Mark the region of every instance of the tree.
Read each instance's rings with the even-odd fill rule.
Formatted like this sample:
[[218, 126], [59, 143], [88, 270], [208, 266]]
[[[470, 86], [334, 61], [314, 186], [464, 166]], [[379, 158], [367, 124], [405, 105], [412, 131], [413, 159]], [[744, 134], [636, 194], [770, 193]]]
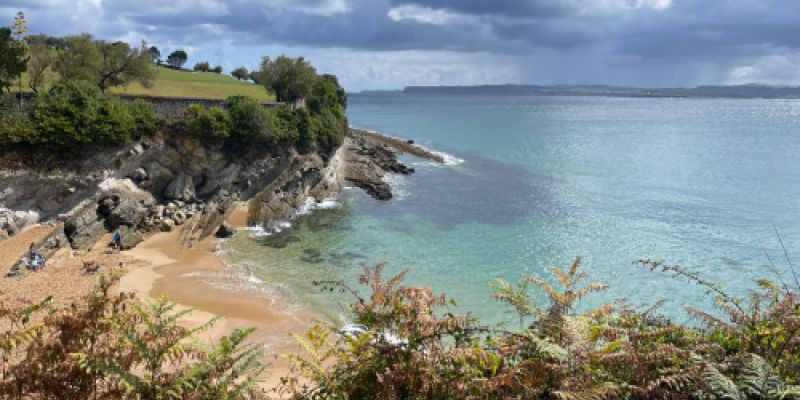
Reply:
[[211, 69], [210, 64], [207, 62], [199, 62], [194, 65], [193, 69], [194, 71], [207, 72]]
[[150, 48], [149, 46], [148, 52], [150, 56], [150, 61], [153, 63], [157, 63], [161, 56], [160, 50], [155, 46], [151, 46]]
[[185, 64], [188, 59], [188, 56], [186, 52], [182, 50], [176, 50], [169, 55], [167, 59], [167, 64], [174, 68], [181, 68]]
[[216, 66], [209, 71], [219, 74], [220, 74], [224, 71], [223, 70], [222, 66], [218, 65]]
[[25, 49], [21, 42], [13, 40], [11, 29], [4, 27], [0, 29], [0, 91], [5, 91], [10, 92], [13, 81], [21, 75], [26, 69]]
[[43, 34], [38, 34], [36, 35], [30, 35], [26, 37], [26, 41], [29, 46], [33, 46], [37, 45], [45, 47], [50, 49], [62, 51], [67, 48], [67, 44], [68, 38], [62, 37], [58, 37], [50, 36]]
[[38, 93], [51, 79], [54, 74], [52, 70], [58, 57], [57, 51], [42, 44], [29, 44], [29, 57], [27, 67], [29, 78], [28, 86], [34, 93]]
[[263, 85], [269, 90], [274, 92], [278, 101], [286, 102], [294, 104], [300, 100], [304, 99], [309, 95], [316, 78], [316, 70], [303, 57], [293, 58], [282, 55], [273, 60], [268, 57], [262, 58], [260, 77], [263, 81]]
[[156, 72], [151, 65], [149, 52], [145, 46], [136, 49], [123, 42], [94, 41], [90, 35], [84, 35], [68, 38], [66, 47], [59, 55], [55, 63], [55, 70], [61, 77], [63, 81], [84, 81], [95, 85], [103, 92], [110, 87], [124, 85], [137, 81], [147, 88], [151, 85], [155, 77]]
[[102, 61], [98, 72], [97, 83], [99, 88], [103, 93], [109, 87], [125, 85], [135, 81], [140, 83], [146, 87], [151, 87], [156, 73], [150, 62], [150, 54], [144, 44], [138, 49], [131, 49], [127, 43], [121, 42], [108, 43], [104, 41], [97, 42]]
[[[16, 40], [21, 46], [25, 47], [24, 39], [24, 35], [28, 32], [27, 22], [23, 12], [19, 11], [16, 16], [12, 25], [13, 35], [15, 36]], [[18, 75], [19, 91], [18, 90], [19, 96], [20, 108], [22, 101], [22, 71], [20, 71]]]
[[318, 114], [323, 114], [326, 110], [330, 110], [338, 117], [344, 117], [344, 113], [347, 103], [347, 95], [345, 91], [339, 84], [336, 76], [328, 74], [323, 74], [315, 81], [308, 99], [307, 104], [310, 110]]
[[66, 38], [65, 43], [65, 48], [60, 53], [56, 61], [54, 70], [61, 76], [62, 81], [82, 81], [96, 83], [97, 70], [100, 71], [101, 59], [99, 49], [95, 44], [91, 35], [85, 34], [79, 36], [74, 36]]
[[262, 77], [262, 72], [259, 70], [255, 70], [250, 72], [248, 78], [258, 85], [262, 85], [264, 84], [264, 80]]
[[231, 71], [231, 75], [239, 80], [245, 80], [249, 78], [249, 74], [247, 68], [243, 67], [239, 67]]

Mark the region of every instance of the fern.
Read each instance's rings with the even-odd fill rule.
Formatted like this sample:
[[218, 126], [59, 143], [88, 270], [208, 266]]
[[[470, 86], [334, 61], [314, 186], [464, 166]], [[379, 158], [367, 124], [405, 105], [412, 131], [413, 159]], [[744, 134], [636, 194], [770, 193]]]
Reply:
[[769, 400], [773, 394], [784, 390], [785, 384], [775, 372], [773, 368], [761, 357], [757, 355], [751, 355], [749, 360], [743, 367], [738, 380], [738, 386], [747, 399], [760, 400]]

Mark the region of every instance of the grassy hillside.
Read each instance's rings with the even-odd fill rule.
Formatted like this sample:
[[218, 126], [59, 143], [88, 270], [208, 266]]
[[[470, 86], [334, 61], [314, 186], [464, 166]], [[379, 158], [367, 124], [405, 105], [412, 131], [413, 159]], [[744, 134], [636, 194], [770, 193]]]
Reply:
[[[245, 95], [261, 101], [273, 101], [275, 97], [262, 86], [238, 80], [230, 76], [208, 72], [200, 72], [180, 71], [157, 66], [157, 77], [152, 88], [143, 88], [138, 82], [125, 87], [116, 87], [109, 90], [110, 93], [138, 94], [169, 97], [187, 97], [223, 99], [233, 95]], [[23, 90], [28, 92], [27, 83], [27, 77], [23, 74]]]
[[245, 95], [258, 100], [270, 101], [274, 100], [274, 96], [266, 91], [263, 86], [241, 81], [227, 75], [218, 74], [209, 72], [198, 72], [180, 71], [157, 66], [158, 76], [152, 88], [145, 88], [137, 83], [132, 84], [126, 87], [118, 87], [111, 90], [112, 93], [140, 94], [171, 97], [191, 97], [223, 99], [233, 95]]

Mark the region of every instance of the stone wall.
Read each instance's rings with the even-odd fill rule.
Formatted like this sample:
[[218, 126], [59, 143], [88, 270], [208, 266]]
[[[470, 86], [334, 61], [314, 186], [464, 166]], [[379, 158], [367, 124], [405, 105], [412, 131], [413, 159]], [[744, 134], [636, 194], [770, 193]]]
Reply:
[[[219, 99], [172, 97], [165, 97], [141, 95], [119, 94], [116, 96], [123, 102], [129, 103], [139, 99], [144, 100], [152, 104], [156, 113], [161, 116], [168, 118], [179, 118], [183, 116], [185, 111], [189, 105], [198, 104], [207, 107], [221, 107], [225, 100]], [[26, 112], [34, 97], [33, 93], [22, 93], [22, 110]], [[275, 102], [262, 102], [263, 107], [270, 109], [283, 104]]]
[[[196, 98], [163, 97], [140, 95], [135, 95], [119, 94], [119, 99], [124, 102], [132, 102], [139, 99], [144, 100], [152, 104], [156, 113], [161, 116], [168, 118], [178, 118], [183, 116], [186, 109], [193, 104], [198, 104], [207, 107], [221, 107], [225, 100], [218, 99]], [[282, 103], [270, 102], [261, 102], [265, 108], [275, 108]]]

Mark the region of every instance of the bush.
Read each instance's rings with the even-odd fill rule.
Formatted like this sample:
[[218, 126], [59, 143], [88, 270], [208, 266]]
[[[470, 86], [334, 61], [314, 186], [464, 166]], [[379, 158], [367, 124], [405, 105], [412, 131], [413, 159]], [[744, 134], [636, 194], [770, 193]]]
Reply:
[[273, 143], [275, 129], [272, 118], [268, 110], [266, 110], [262, 104], [246, 96], [232, 96], [227, 99], [223, 105], [224, 109], [228, 112], [232, 124], [230, 137], [226, 144], [232, 149], [239, 149], [250, 144], [266, 144]]
[[318, 78], [312, 88], [311, 94], [307, 100], [307, 105], [310, 110], [317, 114], [322, 114], [325, 110], [329, 110], [337, 118], [344, 118], [347, 101], [347, 95], [343, 88], [339, 85], [338, 80], [335, 76], [326, 74], [319, 77]]
[[[187, 309], [177, 310], [176, 305], [163, 298], [149, 303], [143, 303], [127, 293], [115, 293], [113, 286], [117, 281], [116, 277], [101, 276], [95, 289], [82, 300], [62, 309], [51, 307], [49, 300], [23, 308], [14, 308], [0, 303], [0, 352], [4, 365], [0, 372], [0, 397], [4, 399], [16, 398], [101, 399], [228, 399], [232, 400], [262, 398], [256, 389], [264, 370], [263, 352], [257, 343], [245, 343], [254, 329], [237, 329], [214, 344], [201, 341], [195, 335], [215, 323], [215, 319], [190, 330], [178, 324], [178, 320], [192, 311]], [[37, 314], [46, 314], [40, 323], [29, 323]]]
[[32, 126], [26, 116], [14, 110], [5, 110], [0, 112], [0, 146], [11, 146], [25, 143], [33, 134]]
[[294, 144], [299, 142], [300, 137], [299, 126], [300, 122], [297, 117], [297, 113], [293, 110], [286, 106], [280, 106], [273, 111], [275, 116], [275, 142], [278, 143]]
[[145, 100], [137, 99], [127, 107], [133, 118], [138, 136], [139, 135], [149, 136], [155, 134], [163, 125], [163, 119], [155, 113], [153, 105]]
[[[325, 323], [313, 327], [303, 336], [293, 336], [305, 352], [289, 355], [295, 374], [284, 380], [284, 388], [296, 398], [327, 399], [334, 398], [363, 399], [371, 398], [404, 399], [685, 399], [777, 400], [800, 399], [800, 365], [800, 283], [782, 280], [780, 285], [762, 279], [749, 301], [726, 294], [721, 287], [677, 266], [645, 260], [639, 263], [651, 269], [659, 269], [703, 286], [716, 295], [723, 317], [689, 309], [704, 324], [684, 326], [657, 314], [660, 302], [640, 311], [622, 302], [577, 312], [578, 304], [585, 296], [608, 289], [606, 285], [585, 282], [588, 276], [577, 258], [568, 270], [552, 268], [552, 280], [529, 275], [514, 284], [498, 279], [492, 283], [495, 299], [509, 305], [519, 318], [519, 329], [483, 326], [472, 318], [446, 312], [447, 299], [424, 288], [401, 286], [406, 272], [384, 280], [382, 265], [365, 271], [358, 281], [372, 291], [366, 294], [339, 281], [316, 282], [323, 290], [349, 293], [355, 297], [348, 318], [355, 325], [346, 331]], [[535, 288], [548, 299], [544, 307], [537, 307]]]
[[232, 127], [230, 115], [224, 110], [218, 107], [206, 108], [200, 105], [195, 104], [188, 107], [185, 114], [185, 121], [186, 129], [192, 134], [198, 135], [205, 138], [225, 140], [230, 136]]
[[29, 144], [60, 151], [75, 152], [97, 145], [116, 145], [128, 143], [137, 137], [138, 133], [136, 122], [129, 109], [115, 98], [104, 95], [94, 86], [76, 82], [68, 82], [55, 86], [49, 93], [38, 96], [31, 106], [29, 117], [33, 132], [23, 141]]

